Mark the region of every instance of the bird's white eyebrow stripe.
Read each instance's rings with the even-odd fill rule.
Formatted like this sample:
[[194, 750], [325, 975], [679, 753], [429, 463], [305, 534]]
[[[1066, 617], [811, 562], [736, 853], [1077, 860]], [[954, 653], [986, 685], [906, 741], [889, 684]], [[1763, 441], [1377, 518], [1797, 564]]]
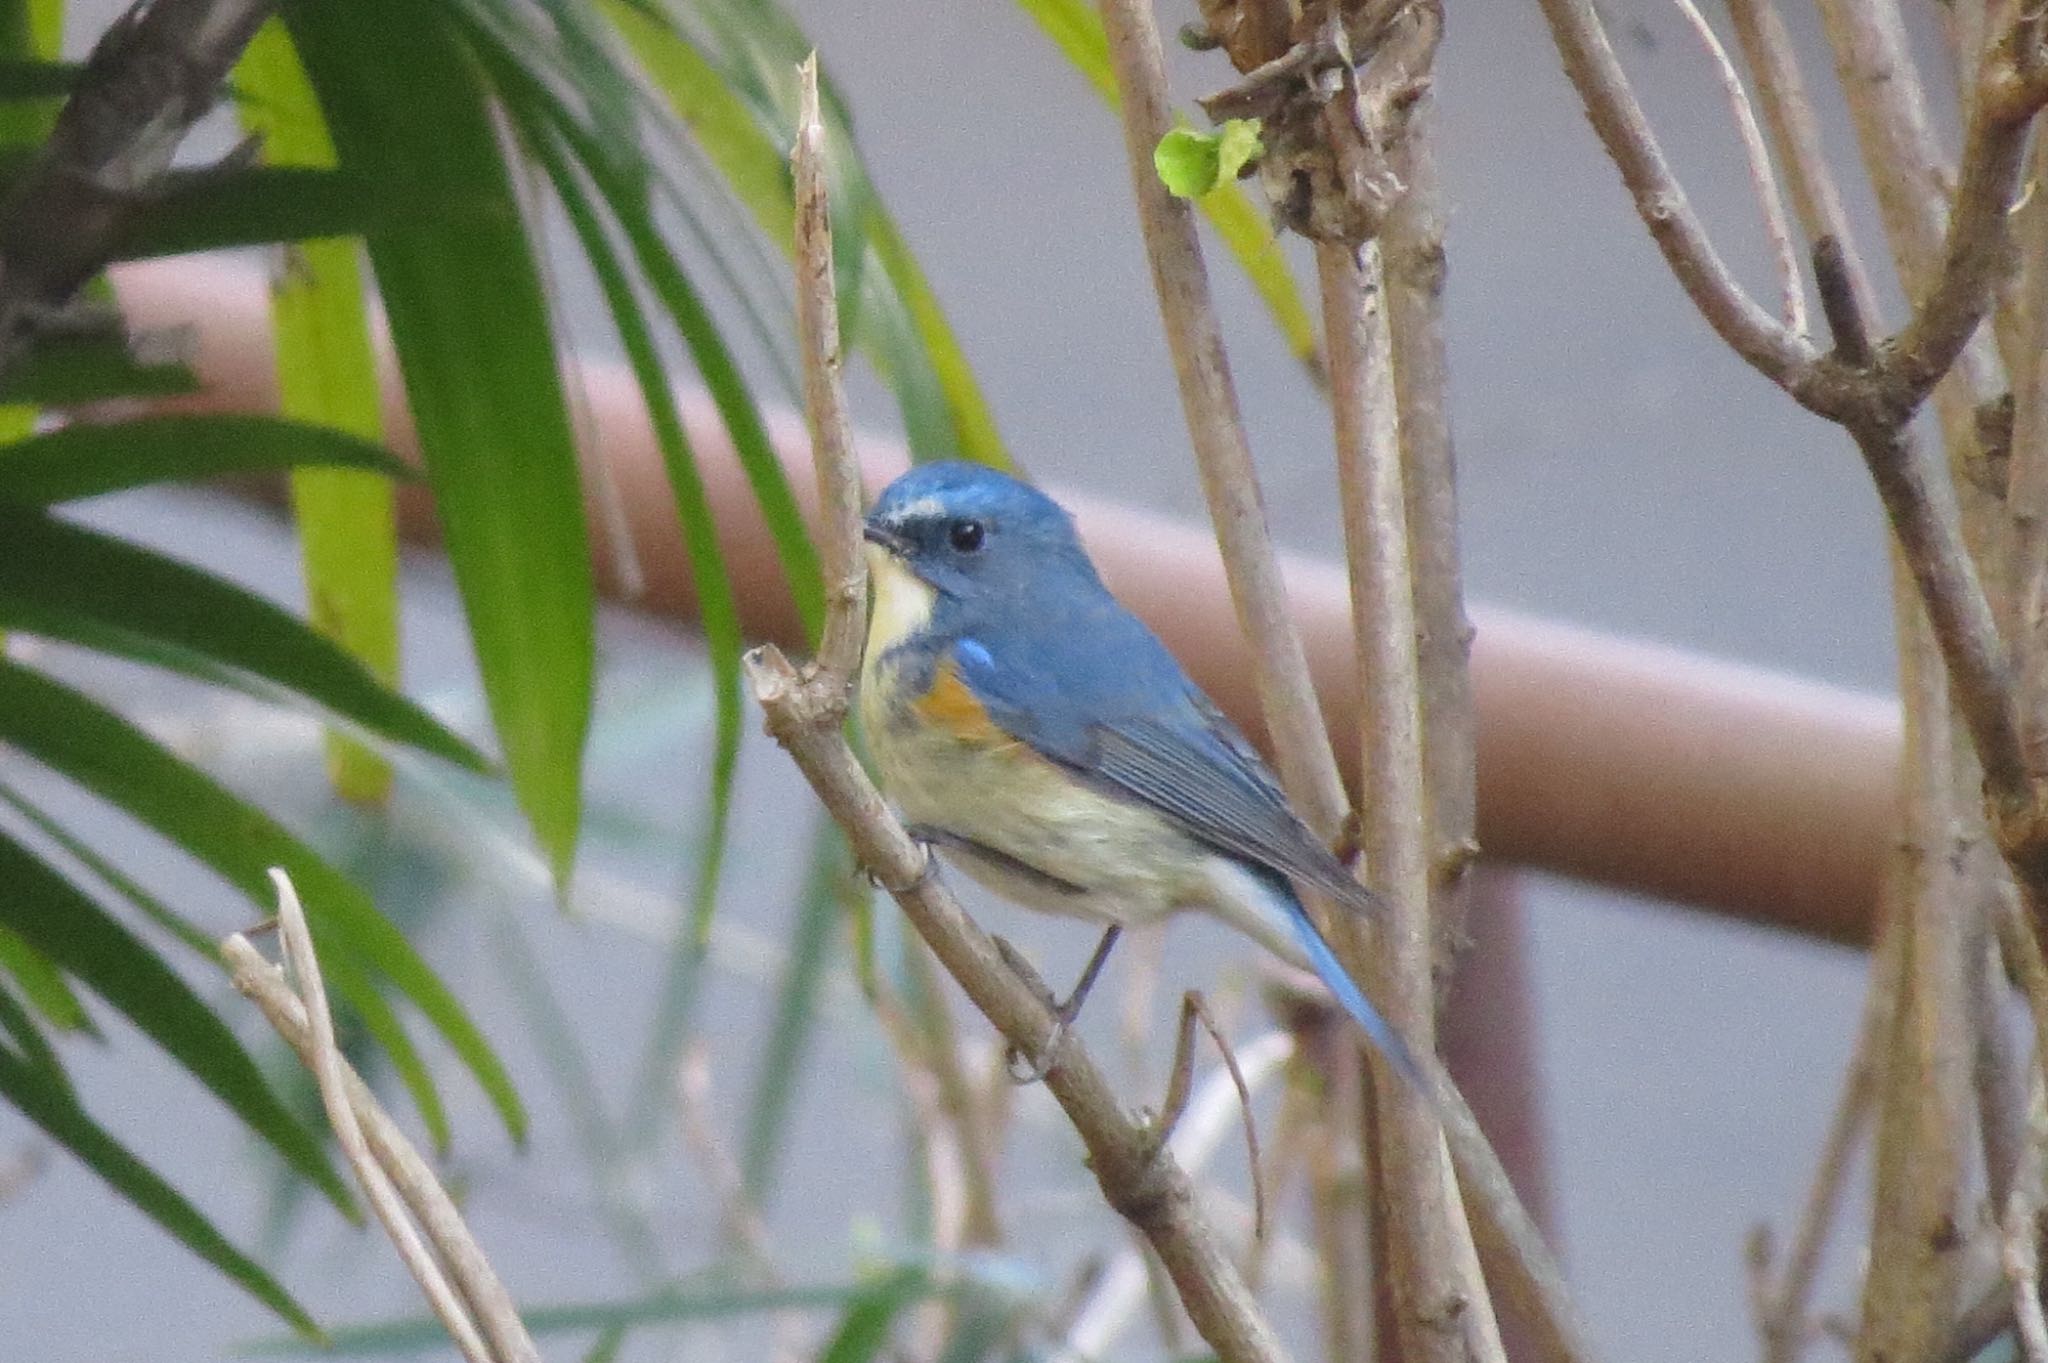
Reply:
[[919, 519], [945, 513], [946, 507], [941, 497], [927, 495], [896, 509], [891, 518], [899, 522]]

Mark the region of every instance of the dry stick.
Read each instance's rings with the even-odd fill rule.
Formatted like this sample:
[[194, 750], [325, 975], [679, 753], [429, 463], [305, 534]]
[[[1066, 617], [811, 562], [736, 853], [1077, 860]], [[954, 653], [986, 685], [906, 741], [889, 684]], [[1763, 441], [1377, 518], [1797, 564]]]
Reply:
[[1440, 1002], [1451, 979], [1456, 956], [1463, 947], [1470, 896], [1469, 871], [1477, 854], [1477, 725], [1469, 663], [1474, 630], [1465, 612], [1443, 313], [1446, 223], [1437, 168], [1434, 96], [1425, 88], [1408, 112], [1396, 166], [1407, 187], [1390, 211], [1380, 241], [1414, 593], [1425, 763], [1435, 864], [1431, 914], [1434, 965]]
[[1365, 1120], [1366, 1065], [1355, 1032], [1342, 1020], [1333, 1019], [1310, 1034], [1312, 1063], [1320, 1075], [1323, 1091], [1306, 1155], [1311, 1221], [1318, 1249], [1325, 1358], [1336, 1362], [1374, 1356], [1367, 1308], [1374, 1298], [1370, 1291], [1372, 1211], [1365, 1148], [1356, 1138]]
[[1809, 243], [1830, 239], [1839, 245], [1850, 296], [1861, 316], [1877, 316], [1877, 297], [1855, 244], [1850, 224], [1826, 157], [1812, 103], [1798, 64], [1792, 40], [1775, 0], [1728, 0], [1728, 10], [1755, 83], [1764, 119], [1775, 145], [1795, 214]]
[[1745, 87], [1722, 43], [1693, 0], [1675, 1], [1713, 62], [1743, 144], [1753, 192], [1759, 205], [1779, 278], [1783, 320], [1793, 336], [1809, 335], [1804, 285], [1784, 203], [1761, 128]]
[[[1186, 1098], [1182, 1118], [1173, 1124], [1168, 1151], [1191, 1171], [1200, 1172], [1231, 1141], [1243, 1094], [1261, 1091], [1283, 1072], [1296, 1051], [1294, 1038], [1283, 1032], [1269, 1032], [1236, 1049], [1236, 1072], [1228, 1065], [1219, 1065]], [[1080, 1363], [1112, 1356], [1118, 1340], [1145, 1299], [1149, 1265], [1138, 1249], [1123, 1250], [1108, 1265], [1064, 1332], [1051, 1363]], [[1254, 1170], [1255, 1190], [1263, 1175]]]
[[1874, 1105], [1879, 1057], [1892, 1029], [1903, 934], [1889, 924], [1872, 949], [1867, 990], [1858, 1033], [1836, 1109], [1824, 1138], [1815, 1177], [1795, 1228], [1782, 1272], [1775, 1284], [1764, 1281], [1756, 1302], [1764, 1363], [1797, 1363], [1811, 1332], [1809, 1309], [1826, 1245], [1840, 1210], [1851, 1167]]
[[1809, 342], [1787, 329], [1746, 294], [1713, 247], [1661, 151], [1589, 0], [1539, 0], [1568, 74], [1584, 103], [1589, 119], [1620, 172], [1642, 218], [1682, 287], [1717, 334], [1758, 370], [1787, 387], [1803, 378], [1818, 356]]
[[[824, 171], [825, 141], [818, 103], [816, 53], [801, 68], [801, 106], [792, 163], [794, 176], [797, 328], [800, 351], [807, 360], [803, 372], [805, 412], [818, 478], [822, 561], [833, 569], [826, 579], [827, 611], [815, 665], [817, 672], [839, 678], [850, 688], [862, 656], [867, 581], [860, 529], [864, 501], [850, 419], [839, 378], [843, 362], [830, 250], [806, 249], [830, 238]], [[854, 470], [851, 477], [836, 480], [827, 475], [842, 469]]]
[[954, 1130], [964, 1202], [961, 1232], [965, 1244], [982, 1249], [1000, 1244], [1002, 1236], [996, 1193], [996, 1142], [992, 1125], [986, 1118], [959, 1044], [950, 1005], [943, 992], [928, 949], [920, 943], [909, 943], [908, 964], [917, 982], [922, 1006], [915, 1010], [923, 1055], [936, 1083], [939, 1107]]
[[1894, 555], [1905, 723], [1902, 912], [1894, 930], [1902, 934], [1904, 965], [1893, 1031], [1883, 1050], [1870, 1247], [1857, 1356], [1866, 1361], [1927, 1358], [1952, 1330], [1963, 1236], [1959, 1228], [1968, 1133], [1970, 1054], [1961, 957], [1964, 916], [1953, 910], [1965, 887], [1950, 857], [1949, 831], [1954, 759], [1943, 671], [1916, 594], [1906, 582]]
[[[453, 1297], [432, 1260], [414, 1273], [437, 1313], [468, 1357], [488, 1363], [538, 1363], [539, 1355], [518, 1317], [513, 1301], [432, 1171], [335, 1047], [310, 941], [283, 871], [271, 872], [280, 889], [280, 918], [294, 970], [308, 996], [304, 1002], [240, 933], [224, 939], [219, 949], [236, 989], [251, 1000], [317, 1079], [339, 1142], [388, 1229], [393, 1223], [387, 1211], [410, 1233], [404, 1210], [384, 1206], [379, 1189], [388, 1193], [393, 1185], [454, 1279], [461, 1298]], [[472, 1317], [490, 1342], [488, 1349], [478, 1337]], [[398, 1232], [392, 1236], [405, 1254]], [[440, 1279], [439, 1293], [429, 1284]]]
[[1334, 838], [1345, 820], [1348, 804], [1274, 551], [1189, 203], [1169, 193], [1154, 169], [1153, 150], [1173, 125], [1159, 37], [1149, 0], [1099, 0], [1121, 103], [1124, 134], [1136, 206], [1186, 420], [1239, 622], [1248, 640], [1270, 742], [1287, 792], [1299, 813], [1325, 840]]
[[[980, 1011], [1023, 1053], [1037, 1056], [1051, 1038], [1054, 1020], [1049, 998], [1012, 972], [992, 940], [970, 920], [933, 869], [924, 850], [909, 839], [863, 771], [840, 731], [848, 678], [813, 667], [802, 674], [772, 645], [748, 653], [745, 666], [771, 735], [787, 749], [844, 831], [861, 862], [887, 886], [913, 925]], [[1285, 1355], [1244, 1285], [1220, 1236], [1200, 1213], [1188, 1177], [1164, 1150], [1157, 1130], [1130, 1114], [1077, 1040], [1067, 1037], [1045, 1076], [1046, 1086], [1068, 1116], [1089, 1152], [1089, 1162], [1108, 1203], [1145, 1234], [1160, 1255], [1197, 1330], [1226, 1363], [1282, 1359]], [[842, 474], [851, 482], [858, 474], [850, 466]]]
[[[2002, 903], [1997, 919], [1998, 935], [2007, 969], [2018, 981], [2033, 1024], [2036, 1082], [2029, 1095], [2028, 1124], [2029, 1141], [2040, 1141], [2048, 1113], [2042, 1112], [2043, 1095], [2038, 1085], [2043, 1057], [2048, 1057], [2048, 969], [2034, 925], [2015, 900]], [[1965, 1310], [1961, 1311], [1943, 1348], [1932, 1356], [1936, 1363], [1965, 1363], [2011, 1327], [2029, 1328], [2023, 1315], [2038, 1308], [2039, 1273], [2034, 1274], [2030, 1303], [2023, 1302], [2008, 1275], [1984, 1290]], [[2043, 1154], [2036, 1148], [2021, 1163], [2021, 1182], [2042, 1177]], [[2002, 1261], [2012, 1247], [2001, 1241]], [[2009, 1276], [2013, 1265], [2003, 1263]]]
[[[2027, 136], [2030, 116], [2016, 94], [1990, 95], [2016, 67], [2013, 43], [2001, 41], [1984, 67], [1985, 90], [1968, 140], [1976, 163], [1965, 171], [1941, 275], [1901, 337], [1881, 351], [1866, 341], [1857, 355], [1839, 344], [1837, 354], [1812, 364], [1792, 363], [1726, 318], [1742, 295], [1697, 287], [1707, 263], [1720, 268], [1667, 169], [1588, 0], [1541, 0], [1568, 70], [1587, 104], [1590, 119], [1637, 195], [1639, 211], [1705, 315], [1739, 352], [1811, 410], [1844, 424], [1859, 445], [1915, 577], [1953, 683], [1953, 695], [1984, 768], [1987, 809], [2001, 849], [2036, 907], [2048, 903], [2048, 796], [2032, 783], [2018, 740], [2008, 658], [1987, 598], [1950, 506], [1954, 493], [1938, 469], [1901, 432], [1938, 374], [1937, 364], [1954, 362], [1994, 299], [2006, 213], [2019, 164], [2011, 149]], [[2027, 94], [2048, 96], [2048, 85], [2024, 84]], [[1838, 301], [1852, 290], [1838, 278], [1832, 287]], [[1826, 306], [1830, 281], [1818, 280]]]
[[[1418, 1050], [1434, 1052], [1434, 992], [1431, 975], [1429, 808], [1424, 773], [1414, 604], [1389, 342], [1379, 296], [1377, 247], [1317, 246], [1338, 464], [1362, 688], [1376, 700], [1375, 722], [1363, 728], [1362, 769], [1373, 774], [1373, 797], [1364, 807], [1365, 872], [1387, 906], [1374, 963], [1377, 995], [1394, 1023]], [[1498, 1331], [1460, 1203], [1444, 1175], [1440, 1128], [1425, 1100], [1398, 1076], [1381, 1069], [1376, 1108], [1386, 1195], [1381, 1201], [1403, 1360], [1501, 1359]]]
[[[1148, 0], [1099, 0], [1123, 110], [1126, 148], [1141, 225], [1191, 435], [1241, 624], [1250, 638], [1270, 737], [1286, 785], [1298, 811], [1327, 837], [1341, 824], [1345, 800], [1339, 778], [1273, 556], [1189, 206], [1168, 193], [1153, 169], [1152, 150], [1171, 125], [1160, 41]], [[1481, 1249], [1491, 1249], [1499, 1283], [1519, 1303], [1547, 1360], [1591, 1358], [1582, 1323], [1564, 1287], [1563, 1278], [1493, 1150], [1440, 1065], [1424, 1057]]]
[[2048, 137], [2036, 140], [2028, 202], [2020, 221], [2022, 271], [2019, 310], [2025, 362], [2013, 376], [2014, 406], [2007, 502], [2012, 521], [2012, 565], [2008, 577], [2014, 603], [2008, 628], [2018, 667], [2016, 708], [2023, 748], [2030, 770], [2048, 769], [2048, 185]]
[[[801, 672], [773, 645], [750, 651], [744, 664], [770, 733], [786, 748], [844, 832], [861, 864], [884, 884], [954, 979], [1011, 1044], [1036, 1057], [1053, 1038], [1054, 1014], [1042, 985], [1019, 977], [990, 938], [970, 920], [937, 874], [928, 853], [909, 838], [863, 770], [841, 732], [865, 619], [859, 544], [860, 474], [851, 446], [813, 435], [815, 456], [827, 526], [822, 542], [828, 581], [855, 587], [831, 593], [825, 639], [854, 641], [850, 656], [827, 654]], [[1043, 1080], [1080, 1135], [1105, 1200], [1144, 1234], [1163, 1260], [1194, 1326], [1225, 1363], [1275, 1363], [1286, 1357], [1217, 1234], [1197, 1206], [1190, 1181], [1168, 1152], [1156, 1127], [1131, 1115], [1077, 1039], [1066, 1037]], [[830, 230], [823, 189], [822, 141], [810, 116], [799, 131], [795, 153], [800, 307], [828, 323], [833, 305]], [[807, 326], [803, 332], [806, 385], [826, 414], [843, 410], [826, 326]], [[815, 86], [815, 65], [805, 65], [805, 84]]]

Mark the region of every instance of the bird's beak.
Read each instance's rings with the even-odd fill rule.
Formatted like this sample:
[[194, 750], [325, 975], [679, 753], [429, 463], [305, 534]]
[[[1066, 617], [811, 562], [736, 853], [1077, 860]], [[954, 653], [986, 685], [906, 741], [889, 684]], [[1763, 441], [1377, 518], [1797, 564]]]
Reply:
[[863, 524], [863, 538], [869, 543], [877, 546], [896, 556], [903, 556], [909, 548], [908, 541], [898, 534], [872, 520], [865, 520]]

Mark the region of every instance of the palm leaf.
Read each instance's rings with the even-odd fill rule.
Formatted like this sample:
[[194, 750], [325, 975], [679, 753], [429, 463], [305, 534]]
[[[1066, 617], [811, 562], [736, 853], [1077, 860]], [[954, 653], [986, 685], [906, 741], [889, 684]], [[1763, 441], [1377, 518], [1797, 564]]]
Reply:
[[592, 701], [594, 593], [574, 445], [556, 365], [548, 311], [476, 69], [441, 10], [403, 0], [356, 0], [346, 6], [291, 0], [283, 10], [343, 166], [402, 193], [449, 191], [505, 210], [456, 226], [428, 221], [368, 237], [369, 247], [491, 709], [516, 793], [562, 884], [572, 866], [580, 816], [582, 760]]
[[281, 1104], [236, 1036], [163, 961], [77, 887], [10, 838], [0, 834], [0, 923], [116, 1008], [226, 1104], [247, 1125], [348, 1215], [357, 1216], [347, 1187], [327, 1159], [318, 1138]]
[[44, 505], [87, 498], [161, 482], [190, 481], [311, 466], [359, 470], [386, 479], [415, 477], [414, 471], [378, 444], [327, 426], [257, 415], [172, 415], [138, 418], [111, 424], [79, 423], [0, 445], [0, 499], [26, 505]]
[[[292, 474], [292, 506], [300, 535], [312, 624], [354, 656], [382, 683], [395, 686], [399, 673], [398, 556], [395, 494], [389, 483], [346, 471], [299, 469]], [[357, 241], [319, 240], [299, 243], [271, 288], [281, 406], [283, 413], [376, 441], [384, 436], [379, 386], [364, 299]], [[326, 172], [336, 157], [310, 84], [281, 22], [273, 21], [260, 30], [238, 66], [238, 104], [245, 127], [263, 138], [264, 156], [272, 165]], [[377, 753], [340, 732], [328, 732], [329, 777], [344, 798], [380, 802], [390, 793], [391, 768]]]
[[372, 732], [474, 769], [488, 769], [488, 762], [420, 707], [382, 686], [361, 664], [292, 615], [266, 600], [206, 572], [43, 512], [0, 504], [0, 538], [10, 549], [0, 560], [0, 626], [59, 638], [220, 680], [224, 668], [304, 697]]
[[270, 904], [269, 867], [283, 866], [302, 891], [334, 990], [361, 1015], [414, 1094], [439, 1144], [446, 1141], [445, 1119], [423, 1065], [368, 973], [374, 970], [402, 991], [436, 1027], [481, 1084], [516, 1140], [524, 1137], [525, 1113], [501, 1064], [455, 997], [360, 889], [272, 819], [154, 742], [121, 716], [27, 668], [0, 660], [0, 739], [125, 811], [220, 874], [260, 908]]
[[87, 1115], [77, 1102], [67, 1078], [51, 1063], [38, 1063], [35, 1057], [0, 1046], [0, 1096], [59, 1144], [70, 1151], [95, 1174], [192, 1251], [216, 1267], [290, 1324], [302, 1339], [317, 1342], [325, 1338], [311, 1317], [258, 1263], [234, 1247], [192, 1204]]

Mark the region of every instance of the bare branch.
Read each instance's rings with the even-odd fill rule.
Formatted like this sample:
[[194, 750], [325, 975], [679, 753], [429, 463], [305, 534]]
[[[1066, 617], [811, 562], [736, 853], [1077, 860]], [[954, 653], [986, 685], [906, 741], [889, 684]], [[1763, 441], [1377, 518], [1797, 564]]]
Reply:
[[1539, 0], [1570, 78], [1585, 105], [1588, 117], [1633, 197], [1638, 212], [1685, 291], [1714, 331], [1756, 369], [1782, 386], [1794, 388], [1817, 357], [1813, 347], [1763, 310], [1743, 291], [1712, 246], [1662, 152], [1589, 0]]
[[1955, 364], [1989, 312], [2014, 263], [2009, 214], [2018, 191], [2035, 101], [2017, 116], [1991, 98], [1980, 98], [1964, 147], [1961, 172], [1938, 275], [1886, 357], [1886, 368], [1916, 400], [1927, 393]]
[[1890, 1034], [1883, 1042], [1868, 1269], [1856, 1355], [1866, 1361], [1928, 1357], [1953, 1329], [1963, 1236], [1960, 1223], [1969, 1115], [1970, 1041], [1964, 991], [1965, 916], [1954, 909], [1965, 887], [1950, 835], [1958, 760], [1942, 663], [1915, 584], [1900, 561], [1912, 551], [1894, 553], [1894, 585], [1906, 730], [1897, 915], [1890, 930], [1902, 935], [1898, 1001]]
[[1894, 926], [1880, 935], [1871, 952], [1868, 983], [1858, 1034], [1835, 1111], [1823, 1143], [1815, 1175], [1792, 1238], [1784, 1269], [1774, 1284], [1760, 1271], [1756, 1306], [1764, 1363], [1798, 1363], [1812, 1332], [1810, 1309], [1824, 1250], [1840, 1208], [1854, 1156], [1868, 1125], [1877, 1092], [1878, 1060], [1891, 1033], [1896, 1005], [1902, 934]]
[[[1235, 1066], [1219, 1066], [1191, 1090], [1182, 1118], [1173, 1124], [1168, 1151], [1191, 1172], [1201, 1172], [1222, 1149], [1231, 1130], [1231, 1117], [1246, 1101], [1245, 1095], [1260, 1092], [1284, 1072], [1285, 1065], [1295, 1054], [1294, 1038], [1283, 1032], [1267, 1032], [1236, 1049]], [[1114, 1356], [1116, 1343], [1145, 1300], [1147, 1279], [1146, 1259], [1137, 1248], [1126, 1248], [1106, 1268], [1062, 1335], [1051, 1363], [1080, 1363]]]
[[1433, 958], [1440, 1000], [1449, 984], [1456, 956], [1464, 946], [1471, 893], [1468, 873], [1477, 855], [1477, 720], [1469, 662], [1474, 631], [1465, 609], [1443, 312], [1446, 222], [1436, 162], [1435, 98], [1425, 89], [1409, 110], [1395, 166], [1408, 187], [1387, 217], [1380, 241], [1416, 617], [1426, 780], [1430, 803]]
[[1788, 217], [1764, 136], [1744, 85], [1720, 40], [1693, 0], [1674, 0], [1713, 62], [1744, 147], [1753, 192], [1758, 202], [1779, 275], [1783, 321], [1795, 338], [1809, 335], [1803, 284]]
[[[1821, 141], [1818, 122], [1787, 28], [1775, 0], [1728, 0], [1728, 10], [1755, 83], [1765, 122], [1770, 129], [1795, 212], [1806, 237], [1817, 251], [1822, 241], [1834, 241], [1840, 261], [1842, 292], [1861, 316], [1874, 319], [1878, 314], [1875, 294], [1865, 269]], [[1843, 331], [1835, 326], [1838, 346]]]
[[[1369, 880], [1387, 906], [1375, 958], [1378, 996], [1392, 1021], [1419, 1049], [1434, 1050], [1434, 999], [1430, 920], [1431, 871], [1413, 588], [1388, 334], [1379, 294], [1378, 249], [1317, 245], [1337, 452], [1362, 688], [1375, 702], [1376, 720], [1363, 733], [1362, 768], [1373, 774], [1375, 798], [1366, 805], [1362, 839]], [[1439, 1127], [1425, 1099], [1392, 1074], [1381, 1074], [1376, 1107], [1387, 1196], [1382, 1204], [1403, 1357], [1410, 1363], [1502, 1358], [1498, 1331], [1460, 1202], [1446, 1175]]]
[[188, 129], [213, 105], [224, 78], [274, 6], [273, 0], [139, 0], [102, 35], [81, 72], [76, 86], [37, 157], [0, 209], [0, 372], [13, 365], [38, 324], [49, 319], [118, 251], [133, 223], [151, 204]]
[[[297, 896], [283, 870], [270, 872], [279, 892], [279, 920], [288, 959], [304, 993], [303, 1001], [240, 933], [226, 938], [219, 947], [237, 990], [257, 1004], [271, 1024], [318, 1080], [322, 1101], [341, 1148], [397, 1250], [465, 1357], [475, 1363], [539, 1363], [539, 1356], [505, 1288], [432, 1171], [338, 1051], [313, 946]], [[408, 1208], [439, 1258], [430, 1257], [407, 1215]]]
[[800, 68], [801, 106], [792, 162], [797, 249], [797, 322], [803, 366], [806, 416], [816, 457], [823, 544], [829, 610], [816, 664], [822, 671], [851, 681], [858, 669], [864, 642], [860, 607], [865, 603], [867, 578], [858, 530], [864, 499], [849, 418], [839, 378], [842, 362], [824, 164], [824, 133], [820, 116], [815, 52]]

